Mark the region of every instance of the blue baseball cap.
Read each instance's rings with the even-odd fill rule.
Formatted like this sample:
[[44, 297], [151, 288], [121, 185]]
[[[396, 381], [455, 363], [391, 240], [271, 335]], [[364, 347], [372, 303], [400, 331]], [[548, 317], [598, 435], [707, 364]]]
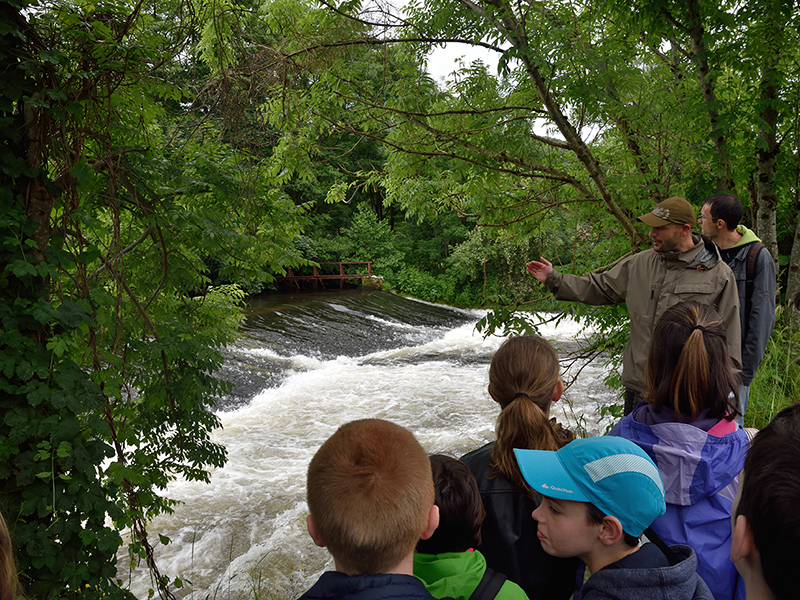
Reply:
[[605, 514], [618, 518], [624, 531], [637, 538], [656, 518], [666, 513], [665, 492], [661, 478], [656, 466], [649, 456], [636, 444], [624, 438], [609, 436], [576, 439], [557, 451], [514, 449], [523, 477], [532, 489], [547, 497], [591, 503]]

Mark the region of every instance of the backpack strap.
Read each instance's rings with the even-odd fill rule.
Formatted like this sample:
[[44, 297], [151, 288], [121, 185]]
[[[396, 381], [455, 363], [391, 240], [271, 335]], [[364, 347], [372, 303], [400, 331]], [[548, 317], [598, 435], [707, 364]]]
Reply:
[[[745, 308], [744, 306], [743, 310], [749, 310], [749, 305], [750, 305], [753, 292], [755, 266], [758, 255], [763, 247], [765, 246], [759, 241], [753, 243], [747, 257], [746, 268]], [[745, 335], [743, 331], [741, 335]]]
[[493, 600], [497, 595], [507, 578], [504, 574], [495, 571], [487, 566], [479, 584], [471, 595], [469, 600]]
[[649, 541], [655, 544], [662, 552], [668, 560], [671, 567], [681, 562], [680, 556], [669, 547], [666, 544], [656, 533], [650, 526], [644, 532]]

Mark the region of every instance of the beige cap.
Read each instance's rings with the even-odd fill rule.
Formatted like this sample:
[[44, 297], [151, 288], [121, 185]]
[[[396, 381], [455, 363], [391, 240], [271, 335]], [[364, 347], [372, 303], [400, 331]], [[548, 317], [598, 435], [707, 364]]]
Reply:
[[636, 217], [642, 222], [651, 227], [658, 227], [666, 225], [669, 223], [682, 224], [688, 224], [692, 226], [696, 223], [696, 215], [694, 210], [687, 200], [679, 196], [673, 196], [661, 202], [649, 213]]

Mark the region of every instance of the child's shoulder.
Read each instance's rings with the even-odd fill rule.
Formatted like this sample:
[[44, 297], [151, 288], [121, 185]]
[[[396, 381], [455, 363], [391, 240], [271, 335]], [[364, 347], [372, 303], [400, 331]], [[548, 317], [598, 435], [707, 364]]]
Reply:
[[435, 600], [425, 587], [421, 580], [411, 575], [399, 574], [381, 574], [349, 575], [336, 571], [327, 571], [319, 579], [299, 600], [382, 600], [387, 597], [396, 600]]
[[596, 600], [612, 598], [619, 600], [656, 600], [669, 598], [679, 600], [713, 600], [713, 596], [705, 583], [696, 573], [697, 560], [693, 549], [688, 546], [678, 545], [669, 547], [674, 552], [676, 561], [673, 565], [655, 544], [647, 543], [638, 550], [594, 573], [587, 581], [583, 588], [581, 596], [583, 600]]

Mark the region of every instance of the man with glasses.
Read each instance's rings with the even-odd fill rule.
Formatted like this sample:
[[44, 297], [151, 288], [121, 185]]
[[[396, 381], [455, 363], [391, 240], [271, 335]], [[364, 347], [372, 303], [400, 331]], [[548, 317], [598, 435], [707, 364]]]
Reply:
[[740, 311], [742, 368], [739, 390], [739, 410], [741, 414], [736, 420], [741, 426], [748, 403], [750, 385], [763, 358], [767, 343], [775, 324], [776, 274], [775, 264], [769, 252], [752, 230], [740, 224], [743, 213], [742, 203], [735, 196], [728, 194], [716, 194], [705, 199], [698, 219], [702, 232], [716, 244], [722, 258], [731, 268], [737, 283]]

